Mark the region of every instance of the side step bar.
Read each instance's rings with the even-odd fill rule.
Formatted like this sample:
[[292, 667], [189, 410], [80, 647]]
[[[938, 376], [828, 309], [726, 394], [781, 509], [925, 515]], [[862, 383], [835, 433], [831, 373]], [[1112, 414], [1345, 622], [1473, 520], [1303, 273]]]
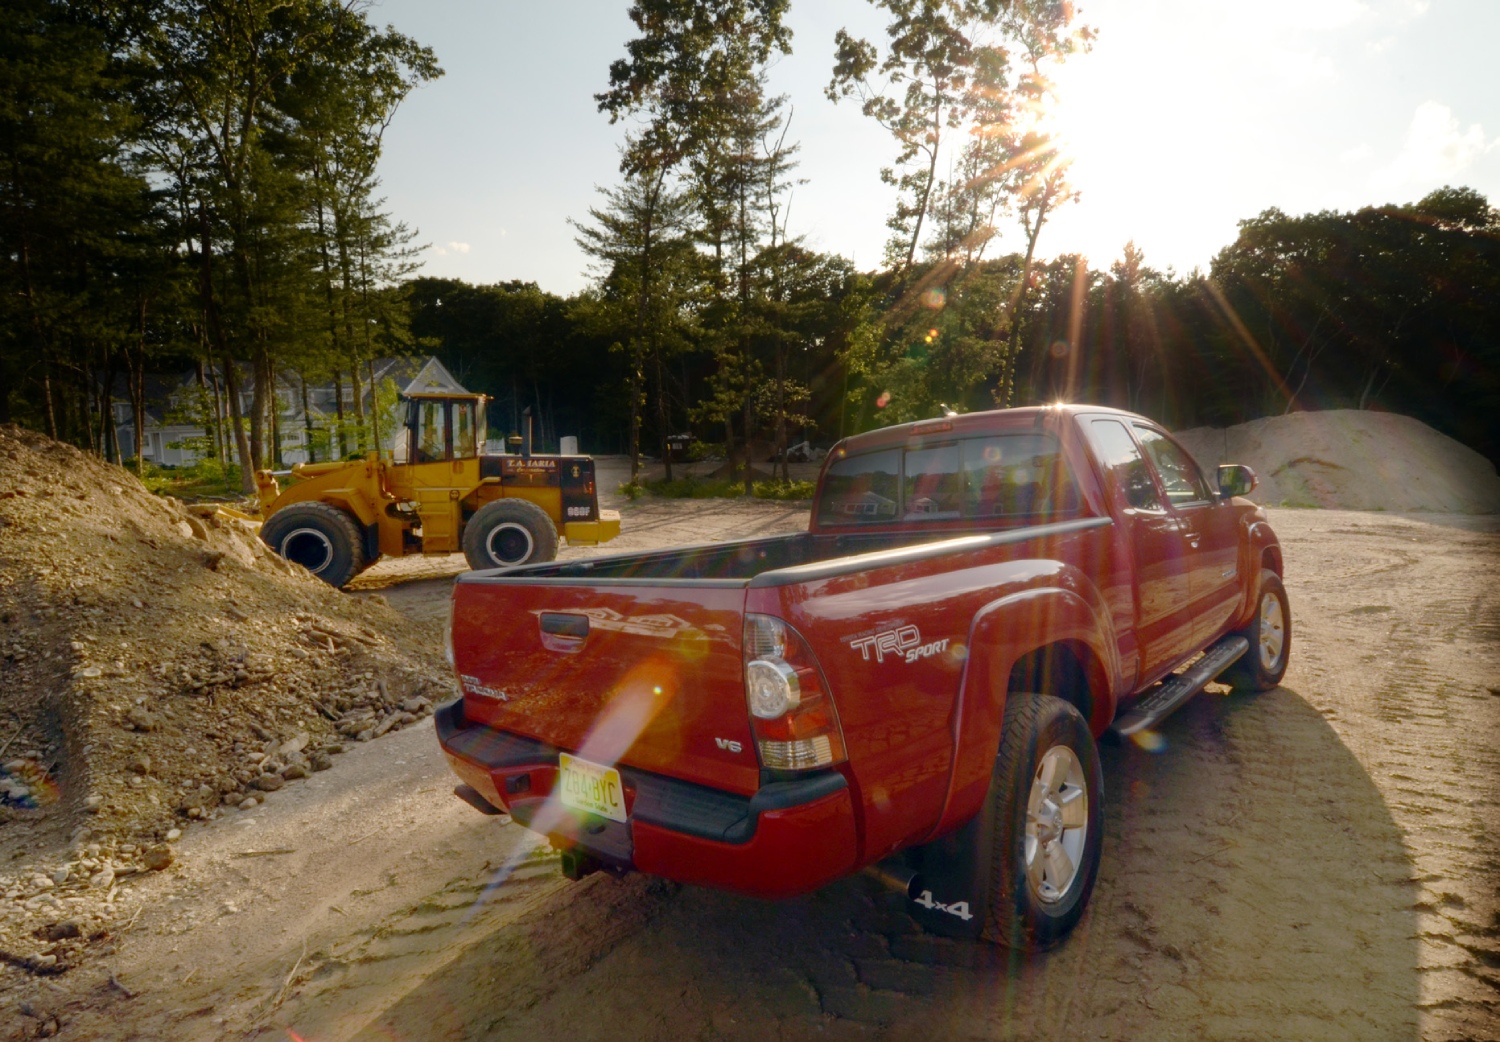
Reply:
[[1111, 729], [1119, 734], [1127, 736], [1156, 725], [1196, 694], [1249, 650], [1249, 639], [1239, 636], [1225, 638], [1208, 648], [1200, 659], [1182, 672], [1167, 679], [1117, 718]]

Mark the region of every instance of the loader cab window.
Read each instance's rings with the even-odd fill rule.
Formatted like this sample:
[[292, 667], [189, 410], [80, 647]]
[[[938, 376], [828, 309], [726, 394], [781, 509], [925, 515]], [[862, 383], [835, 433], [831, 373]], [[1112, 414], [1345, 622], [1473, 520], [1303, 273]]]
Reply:
[[452, 426], [453, 458], [472, 458], [478, 454], [476, 447], [476, 427], [475, 407], [477, 403], [473, 401], [453, 401], [451, 405], [452, 409]]
[[412, 401], [411, 433], [414, 449], [412, 457], [414, 463], [428, 463], [441, 461], [446, 458], [445, 443], [446, 426], [443, 401], [424, 399], [417, 399]]
[[485, 424], [480, 399], [413, 398], [408, 416], [409, 460], [415, 463], [428, 463], [477, 457], [485, 438]]

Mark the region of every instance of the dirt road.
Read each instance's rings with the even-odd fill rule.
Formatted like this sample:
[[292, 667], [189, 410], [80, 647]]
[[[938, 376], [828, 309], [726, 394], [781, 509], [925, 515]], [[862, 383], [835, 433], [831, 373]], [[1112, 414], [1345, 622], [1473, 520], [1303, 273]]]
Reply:
[[[452, 783], [426, 727], [356, 748], [333, 770], [249, 813], [184, 835], [178, 866], [138, 886], [139, 915], [111, 958], [37, 990], [19, 1024], [76, 1039], [302, 1038], [309, 1042], [499, 1038], [646, 1039], [714, 1038], [1491, 1039], [1500, 1037], [1500, 561], [1500, 518], [1276, 510], [1272, 519], [1284, 543], [1296, 631], [1286, 685], [1261, 697], [1202, 695], [1165, 724], [1156, 743], [1105, 747], [1107, 849], [1091, 912], [1061, 949], [1036, 959], [925, 936], [868, 880], [854, 878], [798, 901], [774, 904], [636, 878], [560, 881], [552, 857], [520, 828], [478, 815], [448, 795]], [[783, 506], [707, 501], [636, 505], [619, 549], [797, 528], [803, 517]], [[429, 575], [370, 576], [396, 607], [426, 618], [445, 609], [449, 563]]]

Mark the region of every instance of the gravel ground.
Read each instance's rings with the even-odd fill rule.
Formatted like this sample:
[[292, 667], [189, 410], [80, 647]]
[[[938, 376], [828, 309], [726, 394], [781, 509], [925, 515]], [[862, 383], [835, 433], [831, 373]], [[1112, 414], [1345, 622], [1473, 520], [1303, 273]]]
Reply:
[[[874, 884], [857, 877], [793, 902], [769, 903], [632, 877], [561, 881], [552, 856], [520, 828], [474, 813], [447, 794], [453, 785], [426, 726], [351, 749], [340, 763], [256, 810], [185, 834], [173, 867], [145, 878], [130, 895], [139, 911], [106, 960], [65, 977], [35, 980], [14, 1010], [0, 1010], [0, 1039], [50, 1033], [77, 1039], [293, 1038], [331, 1040], [716, 1038], [1493, 1039], [1500, 1036], [1500, 727], [1500, 518], [1273, 509], [1284, 546], [1295, 627], [1292, 665], [1282, 688], [1256, 697], [1201, 695], [1163, 726], [1160, 744], [1105, 747], [1107, 848], [1093, 905], [1077, 933], [1057, 951], [1036, 958], [924, 936]], [[632, 506], [617, 550], [794, 529], [806, 521], [796, 508], [764, 503], [643, 501]], [[383, 591], [394, 607], [422, 618], [442, 617], [449, 583], [442, 573], [388, 580]]]

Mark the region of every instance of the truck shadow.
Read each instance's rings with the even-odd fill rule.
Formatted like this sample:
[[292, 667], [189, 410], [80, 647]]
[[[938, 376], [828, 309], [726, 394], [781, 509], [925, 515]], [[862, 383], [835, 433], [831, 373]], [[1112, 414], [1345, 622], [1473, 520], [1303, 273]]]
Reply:
[[[444, 1038], [846, 1038], [1417, 1038], [1418, 977], [1412, 862], [1378, 788], [1321, 715], [1293, 690], [1283, 688], [1256, 697], [1203, 695], [1170, 720], [1152, 742], [1104, 746], [1106, 840], [1103, 866], [1090, 911], [1074, 935], [1053, 952], [1033, 956], [926, 935], [904, 912], [902, 900], [857, 877], [796, 901], [769, 903], [689, 887], [677, 890], [609, 880], [558, 895], [547, 915], [567, 918], [571, 934], [588, 937], [591, 917], [605, 934], [620, 911], [598, 897], [624, 887], [655, 906], [633, 928], [565, 975], [541, 972], [534, 957], [519, 959], [511, 927], [474, 941], [358, 1037], [426, 1038], [438, 1005], [453, 1011]], [[472, 981], [504, 976], [507, 1003], [499, 1007], [483, 995], [450, 995], [443, 981]]]

